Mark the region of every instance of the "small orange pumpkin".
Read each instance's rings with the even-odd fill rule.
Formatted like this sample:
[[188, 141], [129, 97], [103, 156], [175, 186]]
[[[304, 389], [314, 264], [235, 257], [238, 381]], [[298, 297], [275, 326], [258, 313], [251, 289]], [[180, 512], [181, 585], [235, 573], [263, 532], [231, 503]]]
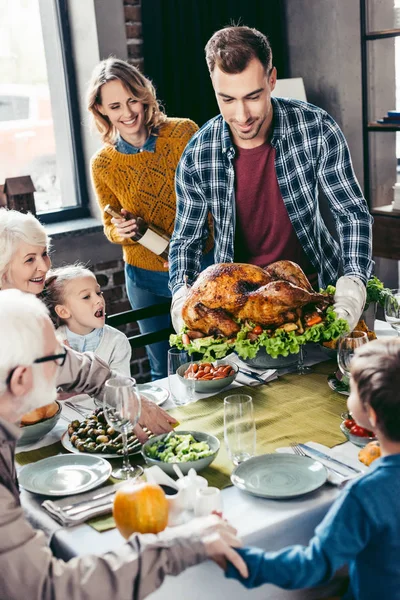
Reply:
[[363, 463], [368, 466], [375, 460], [381, 456], [381, 452], [380, 445], [378, 441], [373, 441], [369, 443], [359, 451], [358, 456], [359, 460]]
[[136, 483], [127, 482], [127, 484], [118, 489], [115, 496], [113, 506], [113, 516], [117, 527], [122, 536], [128, 539], [133, 532], [144, 533], [151, 533], [155, 534], [162, 531], [166, 528], [168, 521], [168, 516], [169, 504], [164, 492], [159, 485], [144, 482]]

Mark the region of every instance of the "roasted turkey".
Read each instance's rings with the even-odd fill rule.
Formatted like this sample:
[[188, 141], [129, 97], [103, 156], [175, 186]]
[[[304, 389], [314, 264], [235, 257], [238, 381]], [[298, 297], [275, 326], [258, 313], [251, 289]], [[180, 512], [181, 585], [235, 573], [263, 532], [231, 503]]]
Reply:
[[304, 273], [298, 265], [290, 261], [280, 261], [270, 265], [264, 269], [254, 265], [238, 263], [223, 263], [212, 265], [202, 272], [190, 290], [183, 308], [183, 319], [189, 329], [208, 335], [221, 335], [232, 338], [240, 329], [237, 319], [242, 322], [247, 320], [265, 327], [275, 328], [285, 323], [298, 321], [300, 309], [309, 304], [324, 306], [329, 302], [327, 296], [314, 292]]

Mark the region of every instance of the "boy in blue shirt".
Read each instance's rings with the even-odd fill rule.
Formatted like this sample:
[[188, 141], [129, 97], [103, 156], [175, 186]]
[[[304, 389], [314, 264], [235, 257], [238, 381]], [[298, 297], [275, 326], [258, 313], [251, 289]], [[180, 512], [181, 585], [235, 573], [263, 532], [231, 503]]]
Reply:
[[307, 547], [295, 545], [276, 552], [268, 552], [255, 548], [245, 548], [238, 551], [246, 561], [249, 571], [248, 579], [242, 578], [234, 567], [228, 562], [226, 576], [237, 579], [250, 589], [268, 582], [287, 589], [311, 587], [328, 581], [340, 567], [347, 564], [349, 568], [350, 584], [344, 599], [349, 600], [400, 600], [400, 338], [390, 338], [385, 340], [376, 340], [358, 349], [353, 359], [351, 369], [350, 395], [348, 399], [348, 409], [358, 424], [375, 432], [381, 446], [381, 458], [373, 462], [365, 475], [350, 482], [315, 531], [314, 536]]

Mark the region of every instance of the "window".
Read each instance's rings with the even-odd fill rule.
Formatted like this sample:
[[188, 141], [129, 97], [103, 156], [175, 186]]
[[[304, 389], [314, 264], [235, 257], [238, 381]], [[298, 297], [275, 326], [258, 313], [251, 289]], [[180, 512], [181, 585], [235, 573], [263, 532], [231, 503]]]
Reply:
[[37, 212], [43, 222], [52, 222], [87, 215], [87, 194], [79, 127], [80, 123], [68, 23], [67, 0], [0, 0], [0, 185], [6, 178], [30, 174], [36, 189], [35, 200]]

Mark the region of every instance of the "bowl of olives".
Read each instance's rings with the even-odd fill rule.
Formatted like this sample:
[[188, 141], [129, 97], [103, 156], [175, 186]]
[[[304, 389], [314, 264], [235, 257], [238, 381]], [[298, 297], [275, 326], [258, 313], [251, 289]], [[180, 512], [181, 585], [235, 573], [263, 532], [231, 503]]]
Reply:
[[[113, 429], [107, 422], [102, 408], [97, 408], [94, 412], [82, 420], [76, 419], [70, 423], [67, 430], [62, 437], [62, 444], [68, 450], [75, 453], [91, 453], [98, 454], [105, 458], [117, 458], [123, 456], [123, 449], [122, 434]], [[135, 454], [141, 451], [141, 445], [133, 432], [127, 434], [128, 442], [128, 450], [129, 454]]]

